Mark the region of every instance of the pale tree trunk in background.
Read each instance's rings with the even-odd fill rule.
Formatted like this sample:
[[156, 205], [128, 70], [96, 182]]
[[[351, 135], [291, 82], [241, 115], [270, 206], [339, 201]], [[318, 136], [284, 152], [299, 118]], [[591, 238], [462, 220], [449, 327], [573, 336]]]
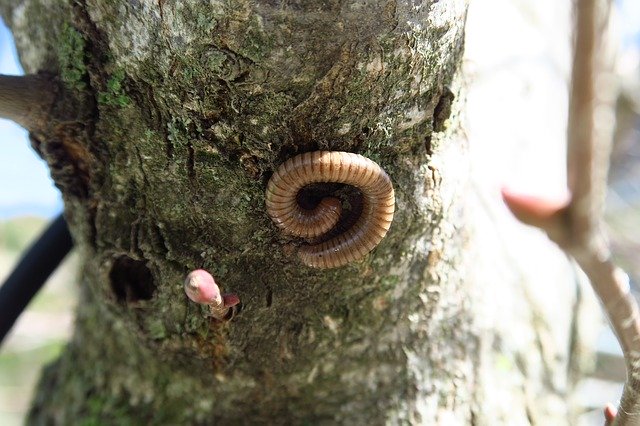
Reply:
[[[581, 305], [574, 287], [563, 296], [564, 318], [550, 325], [567, 330], [565, 342], [546, 342], [538, 330], [552, 323], [543, 311], [498, 330], [485, 326], [495, 318], [500, 294], [484, 294], [479, 284], [494, 271], [479, 271], [478, 256], [504, 267], [503, 252], [492, 252], [493, 236], [473, 233], [464, 208], [469, 194], [467, 156], [461, 127], [461, 69], [466, 1], [216, 1], [92, 1], [0, 0], [1, 12], [15, 34], [25, 69], [57, 75], [62, 89], [49, 130], [31, 133], [35, 148], [45, 157], [65, 198], [66, 216], [84, 263], [81, 275], [82, 293], [74, 337], [62, 357], [45, 371], [30, 418], [31, 423], [88, 424], [230, 424], [414, 423], [433, 424], [556, 424], [566, 421], [576, 334], [574, 307]], [[300, 265], [264, 211], [264, 189], [274, 168], [295, 154], [319, 149], [358, 152], [376, 161], [390, 174], [396, 190], [397, 212], [389, 234], [365, 261], [334, 270], [313, 270]], [[211, 322], [204, 308], [188, 302], [181, 285], [186, 274], [197, 267], [209, 269], [224, 290], [240, 295], [242, 312], [228, 324]], [[520, 288], [527, 280], [517, 273], [497, 276], [505, 287]], [[527, 291], [515, 291], [514, 302], [527, 307]], [[528, 345], [511, 344], [530, 338]]]

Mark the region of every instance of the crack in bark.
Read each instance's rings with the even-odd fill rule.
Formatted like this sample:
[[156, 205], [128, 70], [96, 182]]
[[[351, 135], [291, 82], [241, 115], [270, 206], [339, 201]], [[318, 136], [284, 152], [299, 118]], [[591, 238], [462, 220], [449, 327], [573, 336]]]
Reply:
[[174, 156], [174, 147], [172, 142], [170, 138], [169, 139], [169, 134], [165, 126], [164, 125], [164, 129], [163, 133], [165, 136], [166, 147], [165, 148], [165, 154], [167, 158], [167, 164], [171, 164], [170, 163]]
[[190, 139], [187, 144], [188, 157], [187, 162], [187, 174], [189, 178], [189, 179], [194, 180], [196, 176], [195, 163], [195, 152], [193, 147], [193, 143]]

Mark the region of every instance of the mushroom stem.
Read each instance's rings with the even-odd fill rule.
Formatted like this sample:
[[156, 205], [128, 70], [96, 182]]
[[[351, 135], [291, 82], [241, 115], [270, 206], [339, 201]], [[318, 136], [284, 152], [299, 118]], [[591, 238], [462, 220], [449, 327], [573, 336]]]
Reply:
[[40, 75], [12, 76], [6, 75], [0, 75], [0, 118], [8, 119], [13, 121], [29, 130], [36, 130], [45, 127], [47, 120], [49, 110], [53, 103], [55, 90], [53, 82], [47, 77]]

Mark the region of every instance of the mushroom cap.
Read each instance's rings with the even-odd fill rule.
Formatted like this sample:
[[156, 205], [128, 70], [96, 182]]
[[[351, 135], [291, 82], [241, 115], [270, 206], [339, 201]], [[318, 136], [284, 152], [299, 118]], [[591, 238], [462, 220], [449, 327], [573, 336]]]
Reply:
[[185, 292], [191, 300], [197, 303], [211, 305], [218, 305], [222, 304], [223, 300], [220, 290], [212, 275], [206, 271], [201, 269], [192, 271], [188, 274], [185, 280], [184, 285]]

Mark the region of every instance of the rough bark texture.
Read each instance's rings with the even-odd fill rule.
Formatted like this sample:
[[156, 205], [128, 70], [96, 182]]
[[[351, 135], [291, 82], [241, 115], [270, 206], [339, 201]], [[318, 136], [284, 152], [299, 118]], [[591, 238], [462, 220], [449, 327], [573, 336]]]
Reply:
[[[56, 73], [66, 94], [57, 109], [76, 107], [76, 117], [54, 120], [51, 130], [32, 134], [35, 146], [51, 166], [53, 176], [64, 193], [67, 219], [84, 262], [81, 277], [82, 294], [74, 338], [61, 358], [46, 370], [30, 417], [31, 423], [88, 424], [162, 424], [257, 423], [280, 424], [365, 423], [488, 424], [514, 408], [489, 405], [492, 372], [505, 367], [482, 355], [489, 351], [476, 323], [475, 290], [465, 278], [464, 253], [469, 244], [462, 209], [468, 176], [466, 153], [460, 132], [459, 71], [463, 45], [466, 1], [279, 1], [261, 0], [197, 1], [1, 0], [0, 9], [14, 31], [26, 70]], [[398, 209], [389, 233], [377, 249], [362, 262], [334, 270], [313, 270], [299, 264], [291, 248], [297, 243], [280, 234], [264, 212], [265, 185], [274, 168], [295, 154], [318, 149], [358, 152], [378, 162], [393, 179]], [[188, 302], [181, 285], [187, 272], [198, 267], [210, 270], [224, 291], [238, 293], [243, 309], [230, 323], [213, 322], [201, 307]], [[565, 413], [534, 397], [554, 386], [541, 377], [513, 419], [558, 419]], [[547, 360], [565, 369], [570, 349], [562, 350], [563, 361]]]

